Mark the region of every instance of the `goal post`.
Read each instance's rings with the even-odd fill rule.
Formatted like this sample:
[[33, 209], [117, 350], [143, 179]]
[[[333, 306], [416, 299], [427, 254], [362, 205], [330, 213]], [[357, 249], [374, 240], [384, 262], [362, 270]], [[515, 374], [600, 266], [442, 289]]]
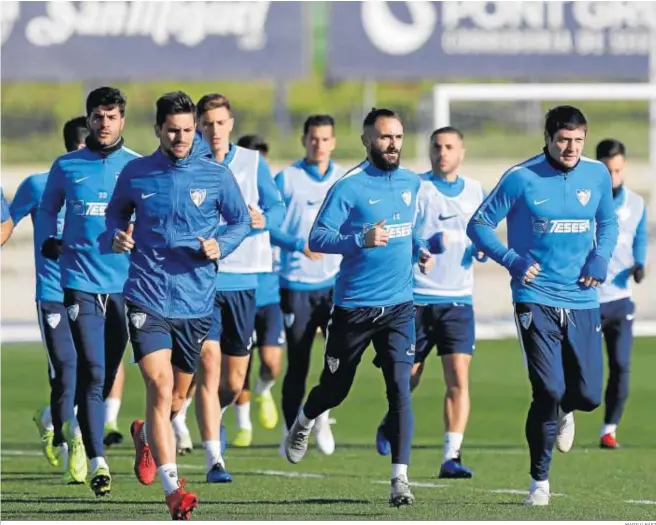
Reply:
[[436, 84], [433, 89], [433, 119], [434, 129], [451, 125], [451, 105], [453, 101], [488, 102], [547, 101], [551, 100], [568, 101], [645, 101], [650, 102], [648, 147], [649, 157], [649, 180], [645, 182], [650, 189], [649, 222], [653, 224], [656, 219], [656, 83], [544, 83], [506, 84]]

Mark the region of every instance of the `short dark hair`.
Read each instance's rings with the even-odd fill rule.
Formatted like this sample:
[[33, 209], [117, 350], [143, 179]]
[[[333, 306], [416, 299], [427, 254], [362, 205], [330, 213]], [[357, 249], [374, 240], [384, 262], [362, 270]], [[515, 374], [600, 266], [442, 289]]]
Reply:
[[545, 119], [545, 131], [551, 139], [560, 130], [564, 129], [571, 130], [583, 128], [587, 131], [588, 123], [584, 115], [579, 109], [572, 106], [563, 105], [565, 106], [558, 106], [549, 110]]
[[316, 114], [308, 117], [305, 121], [303, 127], [303, 136], [305, 137], [308, 133], [311, 127], [329, 126], [334, 129], [335, 125], [334, 119], [331, 115], [325, 114]]
[[614, 157], [618, 155], [626, 156], [626, 149], [624, 144], [618, 140], [614, 139], [605, 139], [598, 143], [596, 150], [596, 156], [597, 160], [604, 158], [610, 158]]
[[69, 120], [63, 125], [63, 138], [66, 151], [70, 152], [78, 149], [78, 145], [84, 142], [89, 133], [87, 125], [87, 119], [83, 115]]
[[437, 129], [433, 131], [430, 137], [431, 142], [434, 140], [436, 136], [443, 134], [454, 134], [458, 136], [460, 140], [464, 140], [464, 136], [462, 132], [458, 129], [454, 127], [450, 126], [446, 126]]
[[220, 108], [224, 106], [232, 117], [231, 105], [228, 98], [221, 94], [217, 93], [203, 95], [197, 104], [197, 117], [199, 118], [207, 111]]
[[363, 128], [371, 127], [375, 125], [378, 119], [383, 118], [394, 118], [400, 121], [401, 120], [397, 113], [392, 110], [384, 108], [373, 108], [365, 117], [363, 123]]
[[266, 141], [261, 137], [255, 134], [249, 134], [247, 135], [241, 136], [237, 142], [237, 146], [249, 149], [258, 151], [264, 155], [268, 154], [269, 147]]
[[121, 116], [125, 116], [125, 110], [127, 102], [127, 98], [119, 89], [111, 87], [100, 87], [90, 92], [86, 101], [86, 108], [87, 116], [90, 116], [94, 109], [101, 107], [113, 108], [118, 106]]
[[161, 96], [156, 103], [156, 122], [157, 126], [161, 127], [168, 116], [173, 115], [191, 113], [195, 117], [195, 105], [191, 98], [185, 93], [181, 91], [167, 93]]

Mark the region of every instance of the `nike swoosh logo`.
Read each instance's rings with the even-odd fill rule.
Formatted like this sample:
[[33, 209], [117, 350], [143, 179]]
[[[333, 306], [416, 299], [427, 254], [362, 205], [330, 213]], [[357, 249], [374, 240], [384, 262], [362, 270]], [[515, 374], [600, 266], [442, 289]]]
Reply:
[[85, 178], [75, 179], [74, 181], [75, 183], [79, 183], [84, 181], [90, 178], [91, 177], [83, 177]]
[[307, 203], [308, 206], [314, 206], [320, 204], [321, 202], [320, 200], [316, 201], [314, 201], [308, 200]]
[[151, 197], [157, 193], [155, 191], [154, 193], [146, 194], [141, 193], [143, 194], [141, 196], [142, 200], [149, 199], [147, 198]]
[[550, 200], [551, 199], [545, 199], [543, 200], [534, 200], [533, 202], [535, 206], [540, 205]]
[[600, 332], [601, 330], [601, 325], [598, 325], [595, 329], [596, 332]]
[[629, 321], [635, 320], [634, 319], [635, 316], [632, 314], [627, 314], [626, 316], [626, 320]]
[[446, 220], [453, 219], [451, 218], [457, 217], [457, 214], [446, 216], [444, 216], [440, 214], [439, 216], [439, 220], [445, 221]]
[[371, 199], [369, 199], [369, 204], [372, 205], [373, 205], [381, 201], [382, 199], [375, 200]]

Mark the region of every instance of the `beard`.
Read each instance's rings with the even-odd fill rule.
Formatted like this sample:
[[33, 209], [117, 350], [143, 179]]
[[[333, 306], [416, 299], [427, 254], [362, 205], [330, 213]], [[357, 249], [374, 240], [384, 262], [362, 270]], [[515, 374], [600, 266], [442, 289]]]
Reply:
[[[394, 148], [388, 149], [384, 151], [377, 149], [372, 146], [369, 155], [374, 166], [379, 169], [383, 171], [392, 171], [396, 170], [399, 166], [401, 157], [401, 151]], [[398, 153], [397, 157], [395, 161], [389, 161], [385, 159], [383, 155], [389, 153]]]

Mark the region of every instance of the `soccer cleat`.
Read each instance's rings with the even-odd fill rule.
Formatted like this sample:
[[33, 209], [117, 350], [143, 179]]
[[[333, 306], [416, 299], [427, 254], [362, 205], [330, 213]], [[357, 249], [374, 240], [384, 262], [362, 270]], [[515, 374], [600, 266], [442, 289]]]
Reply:
[[189, 433], [184, 434], [179, 435], [181, 436], [175, 435], [176, 442], [176, 446], [177, 454], [181, 456], [184, 456], [192, 453], [193, 449], [193, 443]]
[[62, 427], [62, 432], [67, 443], [69, 452], [68, 468], [65, 474], [65, 480], [68, 479], [68, 484], [82, 484], [86, 482], [87, 472], [87, 461], [85, 449], [81, 436], [75, 436], [70, 427], [70, 421], [66, 421]]
[[227, 447], [227, 432], [225, 426], [221, 422], [220, 429], [220, 449], [222, 456], [225, 452]]
[[402, 506], [412, 505], [414, 502], [414, 497], [410, 490], [409, 482], [405, 476], [400, 476], [391, 480], [391, 491], [389, 501], [390, 506], [393, 506], [398, 508]]
[[145, 485], [150, 485], [155, 481], [156, 475], [156, 465], [149, 446], [141, 439], [141, 432], [145, 422], [141, 420], [135, 420], [131, 425], [130, 429], [135, 449], [134, 471], [139, 482]]
[[63, 476], [63, 480], [65, 485], [81, 485], [85, 483], [84, 481], [78, 481], [73, 478], [71, 474], [70, 470], [67, 469], [64, 473]]
[[323, 418], [320, 416], [316, 421], [313, 429], [315, 436], [317, 449], [322, 453], [326, 455], [330, 455], [334, 453], [335, 447], [335, 442], [331, 427], [328, 418]]
[[198, 499], [195, 493], [185, 491], [186, 479], [183, 479], [178, 481], [179, 488], [175, 491], [167, 496], [166, 497], [166, 502], [169, 508], [172, 520], [191, 520], [191, 512], [198, 507]]
[[313, 424], [307, 428], [300, 425], [298, 419], [296, 419], [286, 438], [285, 445], [285, 454], [289, 462], [295, 464], [301, 461], [307, 451], [310, 432], [312, 431]]
[[231, 443], [231, 446], [243, 448], [246, 447], [250, 447], [252, 440], [252, 429], [239, 429], [237, 432], [235, 437]]
[[527, 497], [522, 504], [529, 506], [548, 506], [550, 498], [550, 493], [548, 489], [539, 487], [536, 487], [534, 490], [530, 491]]
[[226, 470], [223, 464], [217, 463], [207, 472], [206, 479], [207, 483], [232, 483], [232, 476]]
[[59, 462], [58, 456], [59, 454], [58, 448], [53, 445], [54, 435], [54, 430], [47, 429], [43, 424], [43, 414], [46, 408], [38, 409], [33, 417], [33, 421], [37, 427], [41, 443], [42, 450], [49, 464], [54, 467], [58, 466]]
[[616, 449], [621, 448], [615, 436], [611, 432], [603, 435], [600, 439], [600, 448], [605, 449]]
[[574, 412], [566, 413], [559, 411], [559, 417], [556, 441], [556, 448], [563, 453], [570, 451], [573, 445], [575, 434]]
[[92, 474], [90, 482], [90, 486], [92, 490], [97, 497], [102, 497], [111, 493], [111, 476], [108, 468], [102, 466], [97, 468]]
[[384, 456], [391, 454], [391, 445], [389, 441], [385, 435], [384, 430], [382, 424], [378, 428], [376, 434], [376, 449], [379, 455]]
[[473, 477], [473, 472], [461, 463], [461, 458], [460, 455], [458, 457], [448, 460], [442, 464], [437, 478], [444, 479], [468, 479]]
[[279, 416], [275, 401], [270, 391], [269, 391], [255, 398], [256, 403], [259, 405], [258, 416], [259, 421], [262, 427], [267, 430], [271, 430], [275, 428], [278, 422]]
[[109, 448], [113, 445], [117, 445], [122, 443], [124, 438], [122, 434], [115, 423], [106, 423], [104, 427], [104, 437], [103, 442], [105, 446]]

